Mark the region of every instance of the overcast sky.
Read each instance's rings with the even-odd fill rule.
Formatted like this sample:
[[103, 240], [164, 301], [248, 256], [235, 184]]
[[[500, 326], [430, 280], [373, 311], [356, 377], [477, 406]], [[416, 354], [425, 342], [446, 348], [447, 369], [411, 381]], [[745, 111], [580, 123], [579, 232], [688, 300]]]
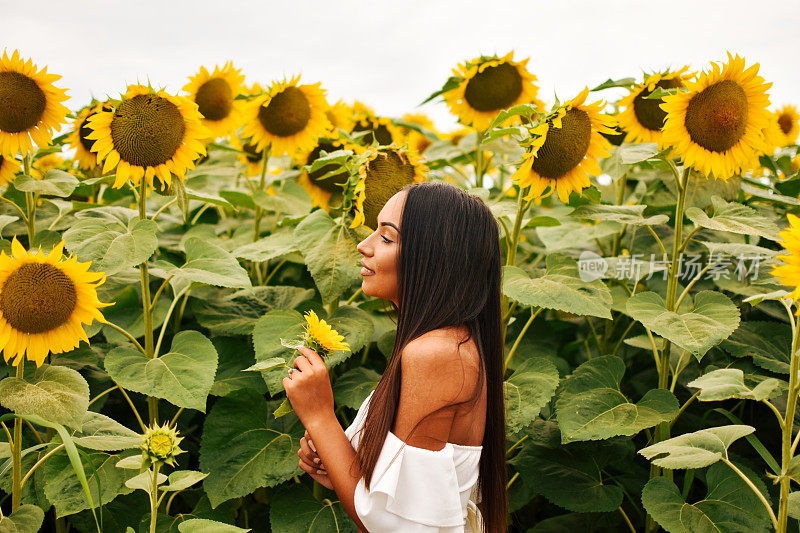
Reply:
[[[710, 61], [724, 61], [727, 50], [741, 54], [749, 64], [760, 62], [760, 75], [774, 83], [769, 93], [773, 108], [787, 103], [800, 104], [800, 0], [611, 0], [601, 1], [545, 0], [510, 1], [494, 0], [315, 1], [307, 0], [247, 2], [242, 0], [178, 1], [0, 0], [3, 16], [0, 48], [19, 49], [23, 56], [63, 77], [56, 85], [68, 89], [70, 109], [80, 108], [93, 96], [118, 96], [129, 83], [148, 82], [177, 93], [202, 64], [211, 68], [231, 58], [248, 80], [264, 82], [301, 72], [303, 82], [322, 82], [330, 103], [357, 98], [374, 107], [378, 113], [396, 117], [411, 110], [442, 85], [458, 62], [483, 54], [515, 52], [515, 59], [530, 57], [528, 68], [538, 79], [541, 97], [550, 105], [555, 91], [562, 100], [610, 78], [641, 77], [643, 71], [688, 64], [694, 69], [707, 69]], [[422, 106], [441, 129], [452, 130], [456, 124], [442, 101]], [[607, 91], [599, 94], [609, 100], [620, 94]]]

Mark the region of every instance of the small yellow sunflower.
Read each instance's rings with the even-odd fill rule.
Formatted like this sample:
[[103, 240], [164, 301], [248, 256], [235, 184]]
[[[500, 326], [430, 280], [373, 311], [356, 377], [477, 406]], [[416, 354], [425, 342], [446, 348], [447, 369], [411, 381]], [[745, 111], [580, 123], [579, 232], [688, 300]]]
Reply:
[[535, 84], [537, 78], [526, 69], [529, 58], [517, 62], [513, 61], [513, 50], [504, 57], [492, 56], [482, 56], [459, 65], [453, 72], [452, 80], [458, 81], [457, 86], [442, 95], [451, 112], [458, 117], [460, 123], [481, 130], [486, 129], [496, 117], [500, 111], [521, 104], [534, 103], [540, 110], [544, 111], [544, 104], [537, 98], [538, 88]]
[[400, 131], [390, 118], [376, 115], [372, 108], [362, 102], [355, 100], [351, 109], [352, 111], [352, 124], [350, 133], [356, 133], [368, 131], [371, 132], [363, 136], [360, 141], [363, 145], [368, 146], [377, 141], [378, 145], [385, 146], [400, 142], [402, 135]]
[[50, 170], [64, 167], [65, 162], [62, 156], [58, 153], [51, 153], [40, 158], [33, 162], [31, 166], [31, 175], [37, 179], [43, 179], [45, 174]]
[[240, 69], [235, 69], [230, 60], [221, 68], [217, 65], [211, 74], [203, 65], [195, 76], [190, 77], [190, 81], [182, 89], [189, 94], [189, 98], [198, 105], [198, 109], [203, 117], [202, 123], [210, 130], [212, 138], [226, 137], [242, 123], [243, 111], [246, 101], [234, 99], [242, 93], [245, 76], [240, 74]]
[[787, 216], [790, 226], [779, 233], [782, 240], [778, 242], [788, 253], [788, 255], [779, 255], [775, 258], [783, 261], [784, 265], [776, 265], [772, 267], [771, 274], [779, 279], [780, 282], [793, 288], [789, 297], [796, 301], [800, 298], [800, 218], [792, 214], [787, 214]]
[[779, 146], [783, 147], [795, 144], [798, 138], [798, 133], [800, 133], [800, 114], [795, 106], [791, 105], [786, 105], [774, 114], [774, 120], [777, 124], [780, 132]]
[[66, 138], [66, 142], [72, 146], [76, 151], [76, 158], [81, 169], [86, 170], [91, 170], [97, 166], [97, 155], [90, 150], [94, 142], [86, 138], [92, 131], [88, 126], [88, 119], [97, 113], [103, 111], [113, 111], [113, 106], [107, 103], [93, 101], [89, 106], [83, 108], [78, 114], [73, 124], [73, 132]]
[[63, 241], [57, 244], [47, 256], [39, 249], [37, 253], [28, 252], [14, 236], [12, 242], [12, 257], [0, 251], [0, 343], [6, 363], [13, 357], [15, 366], [19, 364], [27, 350], [27, 359], [35, 361], [38, 367], [43, 363], [48, 353], [59, 353], [69, 351], [77, 347], [82, 339], [89, 342], [81, 323], [91, 324], [94, 319], [107, 323], [99, 309], [114, 304], [99, 302], [95, 288], [105, 282], [105, 274], [101, 272], [88, 272], [91, 262], [78, 263], [76, 255], [62, 262]]
[[340, 129], [350, 133], [353, 126], [353, 112], [350, 106], [343, 101], [340, 100], [331, 105], [326, 114], [331, 126], [330, 131], [331, 134], [335, 134]]
[[202, 117], [196, 104], [184, 97], [169, 95], [163, 90], [155, 91], [145, 86], [131, 85], [114, 111], [101, 111], [88, 118], [88, 127], [93, 130], [86, 138], [95, 141], [90, 150], [97, 153], [98, 161], [104, 160], [103, 173], [109, 172], [116, 167], [116, 178], [113, 188], [121, 188], [129, 178], [135, 186], [144, 177], [152, 189], [155, 175], [164, 184], [171, 184], [171, 173], [183, 180], [187, 169], [195, 168], [194, 160], [207, 151], [202, 141], [210, 136], [209, 131], [201, 122]]
[[318, 353], [322, 357], [328, 356], [336, 352], [350, 349], [349, 343], [344, 342], [344, 337], [341, 335], [322, 319], [319, 319], [313, 310], [309, 310], [304, 316], [306, 323], [305, 327], [306, 331], [305, 342], [307, 346]]
[[[581, 192], [583, 188], [590, 186], [589, 174], [597, 176], [600, 172], [597, 159], [609, 155], [610, 143], [602, 134], [613, 134], [613, 121], [601, 111], [604, 106], [602, 100], [591, 104], [584, 104], [589, 88], [585, 88], [578, 96], [562, 105], [531, 131], [533, 136], [530, 148], [523, 157], [522, 165], [510, 178], [522, 189], [531, 186], [526, 199], [547, 197], [555, 191], [562, 202], [567, 203], [571, 191]], [[542, 194], [549, 184], [551, 188], [547, 194]]]
[[13, 156], [0, 156], [0, 186], [4, 184], [13, 182], [16, 176], [16, 173], [20, 171], [21, 165]]
[[664, 146], [673, 146], [682, 157], [685, 164], [696, 168], [707, 176], [712, 175], [717, 179], [726, 180], [744, 168], [752, 168], [759, 153], [764, 153], [765, 147], [763, 129], [767, 127], [770, 117], [767, 108], [769, 104], [767, 89], [772, 85], [756, 74], [759, 68], [757, 63], [745, 70], [745, 60], [737, 55], [733, 57], [728, 52], [728, 63], [722, 66], [713, 62], [711, 71], [701, 73], [696, 80], [687, 82], [687, 91], [666, 96], [661, 107], [667, 114], [662, 140]]
[[263, 151], [269, 147], [271, 154], [278, 156], [312, 149], [318, 138], [330, 129], [331, 125], [326, 115], [329, 106], [325, 98], [325, 92], [318, 83], [311, 85], [298, 85], [300, 75], [288, 81], [274, 82], [265, 94], [255, 97], [245, 112], [246, 123], [242, 131], [242, 135], [251, 139], [250, 143], [255, 145], [257, 151]]
[[424, 181], [428, 168], [411, 152], [394, 145], [371, 151], [366, 161], [359, 169], [359, 178], [355, 189], [354, 220], [350, 227], [354, 228], [363, 225], [374, 229], [377, 225], [377, 215], [389, 199], [406, 185], [416, 182]]
[[695, 73], [687, 73], [689, 67], [685, 66], [674, 72], [666, 71], [647, 75], [642, 83], [632, 88], [630, 93], [619, 101], [619, 106], [624, 108], [617, 119], [620, 126], [627, 134], [626, 140], [630, 142], [655, 143], [660, 145], [666, 112], [660, 106], [662, 99], [646, 99], [656, 88], [668, 89], [684, 87], [686, 81], [693, 77]]
[[33, 151], [34, 144], [41, 148], [50, 144], [54, 128], [58, 129], [65, 120], [68, 109], [60, 103], [67, 99], [66, 90], [57, 88], [51, 84], [62, 76], [47, 73], [47, 67], [38, 72], [36, 67], [30, 59], [24, 62], [16, 49], [10, 58], [5, 50], [0, 61], [0, 155], [14, 156], [20, 151], [24, 156]]

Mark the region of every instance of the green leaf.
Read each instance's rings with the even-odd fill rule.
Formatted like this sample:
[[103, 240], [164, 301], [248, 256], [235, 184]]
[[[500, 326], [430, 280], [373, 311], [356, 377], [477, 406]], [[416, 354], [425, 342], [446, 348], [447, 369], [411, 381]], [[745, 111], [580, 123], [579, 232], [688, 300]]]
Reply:
[[249, 529], [240, 528], [236, 526], [208, 519], [200, 518], [191, 518], [178, 524], [178, 529], [179, 533], [239, 533], [253, 531]]
[[623, 226], [618, 222], [612, 221], [602, 221], [596, 224], [589, 225], [575, 221], [562, 220], [562, 225], [551, 227], [542, 226], [536, 227], [536, 233], [544, 245], [547, 253], [557, 252], [563, 250], [582, 250], [590, 249], [596, 246], [595, 239], [603, 239], [619, 232]]
[[701, 389], [697, 400], [704, 401], [716, 401], [734, 398], [761, 401], [770, 397], [780, 385], [779, 380], [772, 378], [766, 379], [753, 388], [746, 386], [744, 382], [744, 374], [741, 369], [725, 368], [709, 372], [687, 384], [688, 387]]
[[206, 478], [208, 475], [197, 471], [181, 470], [183, 471], [175, 471], [169, 474], [168, 479], [168, 485], [160, 488], [161, 490], [168, 491], [179, 491], [190, 487]]
[[757, 497], [743, 480], [726, 465], [716, 464], [709, 469], [706, 476], [708, 491], [704, 499], [692, 504], [685, 502], [677, 486], [665, 477], [655, 477], [646, 484], [642, 494], [642, 503], [649, 514], [669, 533], [755, 533], [769, 530], [770, 525], [768, 515]]
[[558, 371], [551, 360], [539, 357], [531, 357], [516, 367], [515, 371], [504, 383], [504, 394], [505, 398], [507, 431], [514, 433], [522, 429], [538, 416], [540, 411], [550, 400], [555, 392], [559, 379]]
[[354, 409], [358, 410], [370, 393], [377, 385], [381, 377], [381, 375], [371, 369], [359, 366], [344, 373], [337, 378], [333, 387], [334, 399], [337, 404], [344, 405]]
[[237, 212], [235, 207], [228, 201], [220, 196], [211, 193], [195, 190], [185, 187], [186, 195], [189, 200], [196, 200], [226, 208], [230, 208]]
[[610, 307], [612, 300], [610, 291], [601, 280], [583, 281], [578, 276], [577, 264], [575, 260], [561, 254], [549, 254], [546, 259], [547, 265], [546, 273], [542, 277], [532, 278], [521, 268], [514, 266], [503, 266], [503, 294], [526, 307], [540, 307], [559, 310], [576, 314], [611, 318]]
[[722, 342], [720, 347], [735, 357], [751, 357], [756, 365], [776, 373], [789, 374], [791, 354], [791, 327], [787, 324], [779, 322], [757, 321], [748, 321], [742, 323], [730, 337]]
[[281, 228], [270, 235], [262, 238], [255, 242], [241, 246], [231, 252], [235, 257], [255, 262], [264, 262], [287, 254], [298, 250], [293, 228]]
[[105, 361], [105, 369], [119, 385], [129, 390], [164, 399], [180, 407], [195, 409], [205, 412], [207, 397], [213, 383], [218, 361], [217, 353], [211, 341], [199, 332], [189, 330], [179, 332], [174, 338], [169, 352], [153, 359], [149, 359], [138, 350], [130, 345], [114, 348], [107, 355]]
[[293, 408], [288, 398], [285, 398], [282, 402], [278, 408], [273, 411], [273, 415], [276, 419], [284, 416], [292, 412], [293, 412]]
[[[143, 490], [149, 494], [152, 492], [152, 473], [146, 470], [132, 477], [125, 482], [125, 486], [134, 490], [138, 489]], [[156, 479], [158, 486], [166, 482], [167, 478], [165, 474], [159, 472]]]
[[747, 235], [757, 235], [774, 241], [778, 240], [778, 226], [770, 219], [760, 214], [752, 208], [733, 202], [727, 202], [716, 195], [711, 198], [714, 211], [713, 217], [709, 217], [704, 211], [696, 207], [690, 207], [686, 209], [685, 214], [695, 225], [715, 230], [730, 232]]
[[299, 185], [291, 181], [284, 181], [280, 194], [270, 195], [262, 191], [256, 191], [253, 196], [255, 204], [270, 212], [284, 213], [292, 217], [299, 217], [305, 215], [311, 211], [312, 207], [312, 202], [307, 192]]
[[271, 414], [279, 402], [275, 401], [266, 402], [262, 395], [248, 390], [239, 390], [217, 400], [204, 421], [200, 451], [200, 470], [209, 474], [204, 481], [204, 487], [213, 508], [228, 499], [247, 495], [262, 486], [274, 486], [302, 472], [298, 465], [297, 453], [300, 438], [304, 435], [304, 428], [295, 415], [289, 415], [276, 420]]
[[148, 260], [158, 247], [157, 224], [151, 220], [131, 219], [126, 226], [116, 220], [112, 222], [97, 218], [85, 218], [77, 221], [63, 234], [67, 249], [75, 252], [80, 261], [92, 261], [97, 271], [103, 271], [109, 276], [124, 270], [138, 265]]
[[164, 261], [157, 261], [155, 265], [165, 271], [164, 277], [175, 275], [171, 282], [172, 285], [178, 293], [193, 282], [197, 282], [214, 286], [243, 288], [252, 287], [248, 274], [240, 265], [234, 256], [221, 247], [196, 237], [191, 237], [185, 241], [186, 263], [179, 268]]
[[46, 420], [79, 429], [88, 408], [89, 396], [89, 386], [81, 374], [71, 368], [42, 364], [32, 377], [23, 379], [8, 377], [0, 381], [0, 404], [16, 413], [38, 416]]
[[244, 372], [244, 370], [251, 366], [255, 361], [252, 345], [248, 339], [242, 336], [230, 337], [214, 336], [212, 341], [218, 353], [218, 368], [215, 376], [215, 380], [209, 394], [216, 396], [225, 396], [233, 391], [248, 388], [261, 393], [266, 393], [266, 385], [260, 375], [252, 372]]
[[593, 204], [585, 204], [577, 208], [568, 215], [577, 218], [595, 220], [605, 220], [619, 222], [624, 224], [637, 225], [654, 225], [666, 223], [670, 218], [666, 215], [661, 214], [648, 217], [643, 217], [643, 212], [647, 206], [643, 205], [626, 205], [622, 206]]
[[754, 432], [755, 428], [748, 425], [730, 425], [704, 429], [672, 438], [644, 448], [638, 452], [657, 466], [669, 469], [681, 469], [702, 468], [713, 464], [723, 458], [728, 459], [727, 448], [735, 441]]
[[636, 294], [628, 300], [627, 306], [628, 314], [653, 332], [669, 340], [678, 346], [694, 354], [698, 360], [713, 347], [729, 337], [739, 325], [740, 319], [739, 309], [728, 297], [718, 291], [705, 290], [696, 294], [692, 311], [677, 313], [666, 309], [663, 298], [657, 292], [649, 291]]
[[40, 529], [44, 520], [44, 511], [36, 505], [27, 504], [23, 504], [14, 511], [9, 516], [5, 516], [0, 519], [0, 533], [37, 533]]
[[42, 179], [37, 179], [31, 176], [22, 174], [17, 177], [13, 184], [17, 190], [26, 192], [63, 197], [69, 197], [79, 184], [79, 180], [70, 174], [60, 170], [53, 169], [47, 171], [45, 175]]
[[590, 90], [593, 92], [603, 90], [609, 88], [623, 87], [628, 88], [636, 84], [635, 78], [630, 77], [624, 78], [618, 80], [614, 80], [610, 78], [596, 87]]
[[105, 415], [91, 411], [87, 411], [83, 419], [80, 430], [74, 431], [71, 435], [73, 440], [76, 444], [88, 449], [104, 451], [113, 451], [133, 448], [137, 448], [141, 443], [141, 435]]
[[625, 362], [616, 356], [604, 356], [592, 359], [582, 364], [568, 377], [562, 382], [556, 404], [556, 414], [562, 434], [562, 442], [567, 443], [572, 441], [605, 439], [619, 435], [631, 436], [646, 428], [670, 421], [677, 415], [679, 406], [676, 398], [671, 392], [661, 389], [650, 389], [639, 402], [635, 404], [629, 401], [620, 390], [620, 384], [625, 371]]
[[603, 170], [610, 175], [613, 180], [617, 180], [630, 170], [632, 166], [640, 162], [645, 161], [654, 157], [658, 154], [658, 146], [654, 143], [640, 143], [634, 144], [628, 143], [624, 143], [613, 151], [609, 157], [600, 161]]
[[800, 520], [800, 491], [795, 491], [788, 494], [788, 513], [792, 518]]
[[357, 242], [352, 231], [343, 223], [338, 224], [323, 210], [317, 210], [308, 215], [296, 228], [294, 234], [298, 249], [302, 252], [310, 272], [325, 305], [338, 300], [342, 293], [360, 278], [360, 264], [361, 254], [356, 250]]
[[354, 522], [345, 511], [340, 501], [333, 503], [328, 500], [320, 501], [316, 499], [310, 489], [302, 485], [293, 484], [288, 488], [276, 493], [270, 504], [270, 525], [272, 531], [284, 533], [356, 533], [357, 529]]

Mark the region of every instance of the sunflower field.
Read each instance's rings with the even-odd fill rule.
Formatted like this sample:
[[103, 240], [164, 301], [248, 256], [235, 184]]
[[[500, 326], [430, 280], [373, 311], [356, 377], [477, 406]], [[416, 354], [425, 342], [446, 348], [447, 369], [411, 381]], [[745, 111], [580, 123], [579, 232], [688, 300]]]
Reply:
[[[432, 82], [425, 105], [401, 117], [382, 116], [359, 100], [330, 102], [322, 81], [293, 76], [256, 81], [232, 63], [198, 68], [178, 95], [150, 85], [130, 85], [117, 97], [69, 110], [59, 78], [16, 50], [4, 50], [0, 65], [0, 347], [6, 364], [0, 370], [0, 532], [341, 532], [357, 530], [335, 494], [300, 470], [297, 453], [304, 431], [281, 386], [301, 338], [316, 339], [330, 372], [339, 421], [346, 428], [384, 371], [395, 340], [395, 315], [390, 304], [362, 294], [357, 244], [374, 230], [378, 213], [388, 199], [407, 183], [443, 179], [485, 200], [501, 229], [509, 517], [510, 531], [752, 532], [797, 530], [800, 517], [800, 303], [800, 114], [795, 106], [769, 101], [770, 82], [758, 75], [759, 65], [738, 55], [622, 79], [594, 80], [567, 100], [544, 101], [528, 59], [505, 55], [470, 58]], [[443, 133], [419, 110], [445, 105], [464, 127]]]

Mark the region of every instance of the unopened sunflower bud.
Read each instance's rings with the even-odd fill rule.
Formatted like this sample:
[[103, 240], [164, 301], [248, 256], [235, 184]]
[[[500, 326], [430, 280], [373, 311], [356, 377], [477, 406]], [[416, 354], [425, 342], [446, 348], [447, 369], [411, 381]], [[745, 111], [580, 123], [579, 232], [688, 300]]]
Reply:
[[142, 443], [140, 447], [143, 451], [142, 455], [145, 462], [152, 464], [163, 463], [171, 466], [175, 466], [174, 458], [185, 451], [180, 449], [178, 445], [184, 437], [178, 437], [176, 429], [169, 427], [169, 423], [165, 423], [162, 427], [156, 424], [148, 428], [142, 436]]

